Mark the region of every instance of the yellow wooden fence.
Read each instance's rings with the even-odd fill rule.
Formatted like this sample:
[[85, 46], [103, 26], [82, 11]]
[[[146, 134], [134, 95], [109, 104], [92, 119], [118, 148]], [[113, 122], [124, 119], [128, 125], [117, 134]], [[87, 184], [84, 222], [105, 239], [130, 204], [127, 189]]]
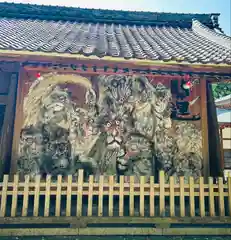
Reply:
[[[25, 176], [25, 181], [20, 181], [18, 175], [14, 176], [13, 181], [9, 181], [9, 176], [5, 175], [1, 184], [0, 182], [0, 195], [1, 199], [0, 210], [0, 235], [16, 235], [20, 234], [27, 235], [59, 235], [104, 234], [127, 234], [162, 235], [181, 234], [198, 234], [198, 230], [191, 228], [178, 229], [170, 228], [170, 224], [178, 223], [191, 224], [196, 223], [205, 224], [209, 223], [214, 224], [231, 224], [231, 178], [229, 177], [227, 183], [223, 183], [223, 178], [218, 178], [217, 184], [214, 184], [214, 179], [210, 178], [205, 182], [202, 176], [196, 184], [192, 176], [186, 185], [183, 177], [180, 178], [179, 184], [175, 184], [174, 177], [170, 177], [169, 183], [165, 183], [165, 178], [163, 170], [159, 174], [159, 183], [155, 183], [152, 176], [148, 182], [145, 181], [145, 177], [140, 177], [140, 183], [134, 182], [134, 176], [130, 176], [128, 182], [124, 182], [124, 176], [120, 176], [119, 182], [115, 181], [114, 176], [100, 176], [99, 181], [95, 182], [93, 176], [89, 176], [88, 181], [84, 181], [84, 174], [83, 170], [79, 170], [77, 181], [74, 181], [71, 176], [66, 177], [58, 176], [56, 181], [52, 180], [51, 176], [47, 175], [46, 180], [42, 180], [40, 176], [36, 176], [34, 180], [30, 180], [29, 176]], [[90, 231], [88, 225], [97, 223], [100, 224], [126, 224], [130, 223], [139, 224], [155, 224], [155, 227], [147, 228], [141, 228], [140, 232], [135, 228], [129, 231], [126, 227], [118, 228], [121, 230], [116, 230], [110, 227], [108, 232], [105, 227], [100, 227]], [[5, 224], [21, 224], [43, 224], [68, 223], [70, 228], [60, 228], [54, 227], [52, 231], [48, 229], [39, 228], [33, 229], [33, 227], [4, 229]], [[227, 235], [231, 234], [230, 226], [226, 228], [217, 228], [213, 227], [199, 229], [199, 234], [220, 234]], [[97, 197], [97, 203], [93, 205], [94, 197]], [[135, 206], [138, 200], [138, 210], [135, 210]], [[32, 212], [28, 210], [32, 204]], [[55, 199], [54, 203], [51, 198]], [[73, 201], [73, 197], [77, 198]], [[118, 214], [114, 213], [118, 210]]]

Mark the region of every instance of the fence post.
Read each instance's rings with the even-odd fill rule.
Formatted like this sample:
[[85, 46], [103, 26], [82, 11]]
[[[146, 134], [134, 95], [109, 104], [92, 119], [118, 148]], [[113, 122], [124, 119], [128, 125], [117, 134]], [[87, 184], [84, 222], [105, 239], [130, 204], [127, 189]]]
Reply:
[[92, 175], [89, 176], [88, 192], [88, 205], [87, 216], [92, 216], [93, 199], [93, 192], [94, 176]]
[[98, 203], [98, 216], [103, 216], [103, 197], [104, 181], [104, 176], [102, 175], [100, 175], [99, 182], [99, 188]]
[[28, 175], [25, 176], [24, 186], [23, 201], [22, 213], [22, 217], [26, 217], [28, 213], [28, 206], [29, 194], [29, 190], [30, 176]]
[[46, 186], [45, 201], [44, 212], [44, 216], [47, 217], [49, 216], [50, 204], [50, 191], [51, 179], [51, 175], [47, 175], [46, 180]]
[[229, 173], [228, 180], [228, 198], [229, 212], [229, 216], [231, 216], [231, 176]]
[[9, 177], [8, 175], [4, 175], [3, 180], [2, 192], [1, 197], [1, 202], [0, 213], [0, 217], [4, 217], [5, 215], [6, 207], [7, 197], [8, 183]]
[[195, 196], [194, 191], [195, 193], [194, 182], [194, 178], [190, 176], [189, 179], [189, 189], [190, 205], [190, 215], [191, 217], [195, 217]]
[[142, 176], [140, 178], [140, 206], [139, 204], [140, 210], [140, 216], [143, 217], [144, 217], [144, 188], [145, 178], [146, 177]]
[[181, 217], [185, 217], [185, 197], [184, 193], [185, 195], [184, 190], [185, 190], [184, 187], [185, 187], [184, 182], [184, 176], [180, 176], [180, 180], [179, 178], [180, 182], [180, 215]]
[[154, 185], [154, 176], [150, 176], [150, 201], [149, 199], [150, 205], [150, 216], [153, 217], [155, 216], [155, 194], [154, 190], [155, 192]]
[[77, 207], [76, 214], [79, 218], [82, 214], [82, 194], [83, 184], [83, 180], [84, 176], [83, 169], [80, 169], [78, 172], [78, 184], [77, 199]]
[[124, 176], [122, 175], [120, 176], [119, 189], [119, 215], [121, 218], [124, 214]]
[[210, 216], [213, 217], [215, 216], [215, 209], [214, 194], [214, 186], [213, 182], [214, 182], [212, 177], [209, 177], [209, 208]]
[[203, 217], [205, 216], [205, 206], [204, 191], [204, 177], [200, 177], [199, 180], [199, 198], [200, 212], [200, 216]]
[[134, 216], [134, 176], [130, 176], [130, 186], [129, 201], [129, 214], [130, 216]]
[[113, 205], [114, 198], [113, 200], [114, 196], [114, 176], [109, 176], [109, 204], [108, 209], [109, 207], [108, 211], [109, 209], [109, 216], [112, 217], [113, 215], [113, 208], [114, 210]]
[[12, 198], [11, 213], [11, 217], [15, 217], [16, 215], [17, 209], [18, 193], [19, 175], [18, 177], [18, 175], [14, 175], [13, 190]]
[[172, 176], [170, 176], [169, 181], [170, 187], [169, 191], [170, 189], [170, 216], [173, 217], [175, 216], [175, 193], [174, 189], [175, 191], [175, 186], [174, 177]]
[[71, 216], [71, 206], [72, 190], [72, 175], [68, 175], [67, 180], [68, 180], [67, 183], [67, 189], [66, 204], [66, 216]]
[[61, 200], [61, 196], [62, 182], [62, 175], [58, 175], [57, 182], [56, 181], [57, 186], [56, 195], [56, 203], [55, 212], [55, 216], [58, 217], [60, 216]]
[[40, 190], [40, 180], [41, 176], [39, 175], [38, 174], [35, 178], [35, 188], [34, 199], [34, 203], [33, 216], [36, 217], [38, 216], [39, 212], [39, 206]]
[[223, 179], [224, 178], [220, 177], [218, 179], [218, 183], [219, 199], [219, 214], [221, 217], [225, 216], [225, 212], [224, 199], [224, 192]]
[[160, 171], [159, 174], [159, 190], [160, 188], [159, 194], [160, 192], [159, 197], [159, 201], [160, 215], [162, 218], [165, 214], [165, 178], [164, 171]]

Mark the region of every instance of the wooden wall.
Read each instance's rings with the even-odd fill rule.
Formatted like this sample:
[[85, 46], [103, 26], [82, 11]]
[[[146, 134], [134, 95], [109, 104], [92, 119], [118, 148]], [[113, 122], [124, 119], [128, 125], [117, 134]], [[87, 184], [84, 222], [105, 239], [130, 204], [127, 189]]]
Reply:
[[[10, 169], [12, 174], [16, 172], [16, 162], [18, 145], [23, 119], [22, 107], [23, 101], [23, 96], [25, 96], [27, 92], [31, 82], [33, 82], [36, 77], [37, 71], [31, 72], [33, 71], [28, 72], [22, 69], [20, 72], [20, 80], [17, 88], [17, 80], [19, 72], [19, 65], [13, 67], [11, 66], [1, 70], [1, 62], [0, 64], [0, 137], [1, 135], [0, 156], [1, 166], [0, 173], [8, 173]], [[203, 109], [202, 114], [202, 120], [198, 122], [198, 126], [202, 127], [203, 135], [203, 154], [206, 159], [204, 163], [206, 169], [204, 169], [204, 176], [210, 175], [212, 174], [214, 176], [220, 172], [220, 166], [216, 163], [220, 161], [217, 155], [217, 147], [219, 150], [219, 145], [214, 145], [215, 143], [210, 146], [209, 145], [211, 142], [210, 138], [210, 134], [214, 134], [213, 128], [210, 122], [211, 106], [206, 105], [206, 99], [211, 97], [207, 96], [206, 92], [204, 88], [206, 84], [201, 84], [203, 85], [198, 85], [196, 92], [199, 94], [201, 88], [202, 98], [201, 105], [196, 104], [194, 108], [193, 107], [193, 112], [197, 113], [199, 109]], [[209, 166], [215, 166], [214, 169], [216, 169], [216, 174], [212, 169], [209, 171]], [[14, 135], [13, 150], [12, 147], [12, 135]], [[11, 166], [10, 168], [11, 151], [12, 149], [12, 159]], [[17, 106], [15, 108], [16, 95], [17, 95]], [[16, 118], [14, 122], [15, 109], [16, 108]], [[205, 78], [200, 80], [206, 83]], [[214, 158], [211, 161], [211, 156], [217, 156]], [[215, 151], [216, 155], [211, 153]], [[18, 87], [18, 94], [16, 93]], [[6, 66], [5, 62], [3, 66]], [[211, 99], [207, 101], [211, 102]], [[208, 122], [207, 117], [209, 120]]]
[[207, 121], [208, 129], [208, 142], [209, 150], [208, 148], [210, 167], [210, 175], [215, 177], [216, 176], [221, 176], [223, 175], [222, 170], [223, 167], [221, 161], [221, 150], [219, 134], [219, 128], [217, 118], [216, 108], [212, 91], [212, 87], [211, 85], [207, 85], [207, 109], [208, 123]]
[[19, 64], [0, 62], [0, 177], [4, 173], [9, 173], [10, 169], [11, 154], [12, 146], [13, 131], [15, 111], [16, 93], [18, 77], [19, 68]]

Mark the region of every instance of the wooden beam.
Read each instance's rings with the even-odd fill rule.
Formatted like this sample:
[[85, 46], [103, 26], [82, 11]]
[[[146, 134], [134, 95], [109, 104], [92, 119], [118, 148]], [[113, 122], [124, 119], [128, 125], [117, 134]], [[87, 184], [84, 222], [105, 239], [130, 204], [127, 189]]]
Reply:
[[20, 66], [20, 62], [16, 61], [7, 61], [4, 59], [0, 59], [0, 71], [7, 72], [18, 72], [19, 66]]
[[64, 53], [52, 52], [46, 53], [48, 52], [34, 51], [32, 51], [34, 52], [22, 50], [23, 51], [7, 50], [0, 50], [0, 56], [8, 56], [12, 59], [19, 57], [23, 57], [28, 60], [28, 57], [57, 57], [61, 59], [64, 58], [68, 59], [81, 60], [94, 60], [103, 61], [124, 62], [135, 63], [138, 65], [173, 65], [186, 66], [190, 66], [196, 68], [201, 67], [208, 68], [213, 67], [222, 68], [228, 68], [231, 66], [227, 64], [215, 64], [207, 63], [207, 64], [183, 62], [171, 61], [165, 62], [161, 60], [153, 60], [143, 59], [145, 60], [137, 59], [127, 59], [119, 57], [103, 56], [105, 57], [100, 58], [94, 55], [90, 56], [86, 56], [79, 54]]
[[32, 236], [30, 237], [37, 236], [83, 236], [81, 235], [90, 236], [118, 236], [118, 232], [121, 235], [127, 235], [133, 236], [137, 235], [142, 236], [170, 236], [174, 235], [179, 236], [212, 236], [230, 236], [231, 232], [230, 228], [200, 228], [196, 227], [190, 228], [191, 227], [183, 228], [176, 228], [172, 229], [168, 228], [144, 228], [140, 227], [130, 228], [122, 227], [124, 228], [107, 228], [103, 227], [99, 228], [100, 227], [88, 228], [33, 228], [20, 228], [0, 229], [0, 236]]
[[[41, 64], [36, 65], [30, 64], [23, 66], [26, 71], [31, 72], [36, 72], [42, 74], [55, 72], [61, 74], [75, 74], [96, 76], [99, 75], [123, 75], [125, 76], [140, 75], [151, 78], [154, 80], [159, 78], [173, 80], [181, 80], [189, 74], [191, 81], [197, 81], [200, 77], [199, 73], [194, 73], [186, 70], [182, 71], [170, 71], [166, 69], [164, 70], [156, 69], [151, 66], [145, 67], [141, 66], [135, 67], [132, 65], [113, 65], [109, 62], [108, 65], [103, 65], [99, 62], [94, 64], [86, 63], [82, 62], [75, 66], [72, 64], [58, 64], [56, 63], [52, 65], [52, 63], [45, 65]], [[210, 82], [218, 82], [217, 76], [205, 75], [210, 77]], [[87, 69], [82, 69], [81, 65], [83, 65]], [[222, 79], [226, 79], [223, 76]], [[221, 81], [224, 82], [224, 80]]]
[[19, 72], [18, 83], [17, 91], [16, 104], [16, 108], [14, 126], [14, 131], [12, 149], [11, 160], [11, 164], [10, 173], [11, 177], [15, 174], [17, 170], [17, 166], [18, 150], [20, 138], [20, 134], [23, 121], [23, 91], [24, 79], [22, 78], [23, 68], [21, 68]]
[[174, 76], [169, 74], [162, 74], [164, 75], [159, 74], [155, 74], [139, 73], [129, 72], [125, 73], [121, 71], [115, 72], [112, 71], [112, 69], [106, 72], [103, 71], [95, 72], [91, 70], [84, 71], [80, 70], [73, 70], [69, 68], [67, 69], [60, 68], [60, 69], [51, 68], [39, 67], [29, 67], [25, 66], [24, 69], [29, 72], [38, 72], [42, 74], [45, 73], [43, 74], [54, 72], [61, 74], [70, 74], [89, 75], [93, 76], [102, 75], [122, 75], [126, 76], [139, 75], [144, 75], [145, 77], [149, 77], [154, 79], [156, 78], [180, 80], [185, 77], [184, 76], [178, 75]]
[[11, 76], [9, 90], [7, 97], [7, 101], [3, 124], [2, 128], [2, 132], [0, 140], [0, 152], [1, 168], [1, 174], [6, 170], [8, 171], [7, 165], [7, 161], [10, 161], [11, 155], [11, 150], [13, 134], [13, 124], [15, 113], [15, 105], [16, 91], [18, 79], [18, 75], [16, 73], [12, 73]]
[[230, 65], [226, 64], [203, 64], [183, 62], [172, 61], [166, 62], [158, 60], [159, 61], [148, 60], [130, 59], [126, 59], [118, 57], [112, 57], [106, 56], [102, 58], [95, 56], [86, 56], [78, 54], [61, 53], [57, 53], [53, 52], [52, 53], [38, 52], [22, 51], [6, 50], [0, 50], [0, 60], [15, 61], [21, 62], [34, 61], [43, 62], [64, 63], [69, 64], [67, 63], [72, 63], [72, 64], [80, 62], [91, 63], [99, 65], [112, 64], [117, 65], [139, 67], [148, 67], [154, 69], [186, 71], [198, 73], [204, 72], [209, 73], [226, 73], [229, 75], [231, 74], [230, 69]]
[[40, 216], [38, 217], [0, 217], [0, 224], [3, 225], [11, 224], [15, 225], [33, 224], [37, 225], [38, 224], [72, 224], [78, 227], [86, 226], [89, 224], [107, 224], [105, 223], [115, 224], [168, 224], [166, 223], [173, 224], [196, 224], [194, 225], [203, 224], [201, 225], [208, 224], [213, 225], [222, 224], [231, 224], [231, 217], [226, 216], [221, 218], [217, 216], [215, 217], [207, 217], [209, 216], [201, 217], [187, 217], [189, 216], [183, 217], [139, 217], [141, 216], [136, 217], [132, 216], [128, 217], [127, 216], [123, 217], [100, 217], [94, 216], [96, 217], [84, 216], [78, 217], [74, 216], [68, 217], [64, 216], [56, 217], [46, 217]]
[[[165, 75], [167, 76], [169, 75], [177, 78], [185, 74], [189, 74], [194, 75], [197, 79], [199, 74], [201, 76], [206, 75], [210, 77], [210, 81], [219, 82], [219, 78], [222, 77], [222, 82], [229, 82], [231, 77], [230, 73], [220, 72], [208, 72], [202, 68], [201, 71], [196, 71], [189, 67], [185, 66], [185, 68], [181, 67], [161, 66], [156, 65], [138, 66], [133, 63], [125, 63], [103, 62], [91, 61], [71, 62], [72, 63], [64, 62], [55, 62], [51, 60], [51, 62], [45, 62], [41, 60], [41, 62], [36, 62], [33, 64], [29, 62], [27, 65], [27, 63], [23, 64], [24, 68], [29, 71], [39, 71], [43, 72], [52, 71], [60, 71], [80, 73], [88, 73], [89, 69], [91, 73], [96, 74], [124, 74], [124, 69], [128, 69], [130, 71], [125, 75], [134, 74], [143, 74], [158, 75], [158, 72], [161, 76]], [[80, 65], [84, 65], [87, 70], [79, 70]], [[113, 72], [115, 68], [119, 68], [117, 72]], [[104, 71], [105, 66], [109, 70]], [[211, 80], [213, 76], [214, 80]]]
[[207, 103], [207, 82], [205, 79], [201, 79], [200, 85], [201, 93], [201, 121], [202, 139], [202, 147], [203, 165], [203, 176], [205, 177], [205, 181], [207, 181], [209, 176], [210, 176], [209, 154], [208, 137], [208, 122]]

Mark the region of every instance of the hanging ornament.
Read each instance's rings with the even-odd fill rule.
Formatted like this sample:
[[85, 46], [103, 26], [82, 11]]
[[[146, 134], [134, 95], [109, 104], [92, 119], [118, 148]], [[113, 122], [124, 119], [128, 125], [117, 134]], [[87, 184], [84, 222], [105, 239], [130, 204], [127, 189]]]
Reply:
[[37, 73], [36, 74], [36, 79], [38, 80], [42, 80], [43, 79], [40, 72], [39, 72]]
[[193, 83], [190, 81], [190, 77], [188, 74], [184, 76], [184, 80], [182, 82], [182, 87], [184, 90], [188, 90], [192, 88], [193, 87]]
[[192, 83], [191, 81], [187, 81], [187, 82], [183, 84], [183, 88], [189, 90], [187, 89], [191, 89], [193, 84]]
[[38, 72], [36, 75], [37, 78], [40, 78], [41, 76], [40, 72], [39, 74]]

